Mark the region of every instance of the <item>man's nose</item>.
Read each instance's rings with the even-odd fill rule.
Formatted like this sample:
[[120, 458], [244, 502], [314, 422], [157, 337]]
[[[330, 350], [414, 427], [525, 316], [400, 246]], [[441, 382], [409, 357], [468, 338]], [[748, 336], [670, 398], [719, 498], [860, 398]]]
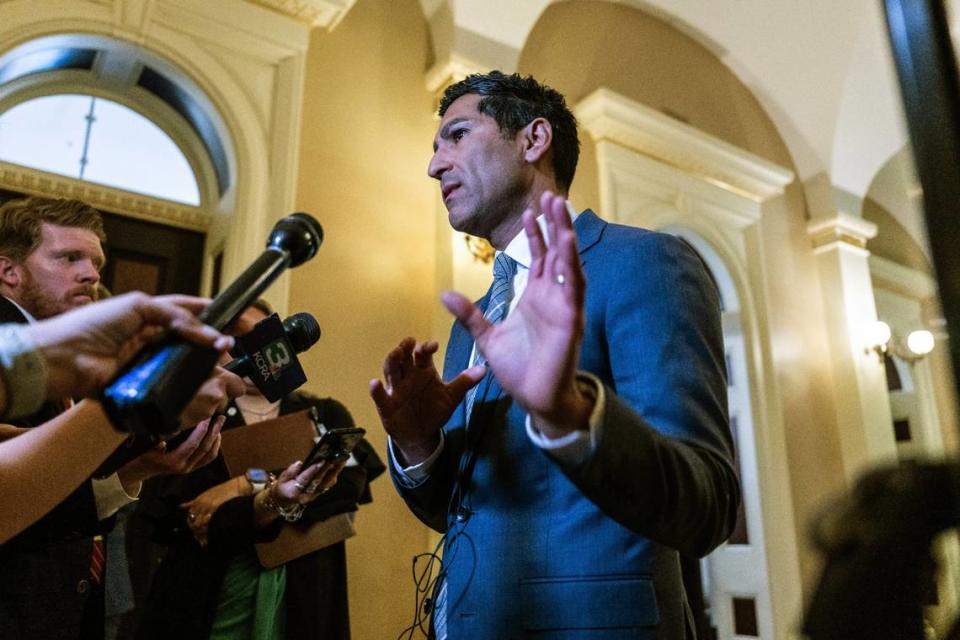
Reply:
[[434, 153], [428, 166], [428, 175], [432, 178], [439, 180], [441, 179], [444, 172], [449, 169], [449, 164], [444, 153], [440, 149]]
[[84, 260], [82, 263], [81, 270], [79, 275], [82, 282], [94, 284], [98, 283], [100, 279], [100, 273], [91, 260]]

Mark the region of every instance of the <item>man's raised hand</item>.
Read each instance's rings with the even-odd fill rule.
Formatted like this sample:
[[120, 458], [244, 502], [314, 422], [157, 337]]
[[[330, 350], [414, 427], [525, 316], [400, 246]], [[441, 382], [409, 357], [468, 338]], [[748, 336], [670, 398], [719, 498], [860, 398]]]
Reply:
[[413, 465], [427, 458], [440, 443], [440, 431], [468, 390], [482, 379], [486, 371], [483, 366], [471, 367], [461, 373], [448, 384], [442, 381], [433, 362], [433, 357], [439, 348], [436, 342], [417, 343], [413, 338], [406, 338], [386, 356], [383, 367], [384, 380], [375, 379], [370, 382], [370, 392], [384, 427], [406, 464]]

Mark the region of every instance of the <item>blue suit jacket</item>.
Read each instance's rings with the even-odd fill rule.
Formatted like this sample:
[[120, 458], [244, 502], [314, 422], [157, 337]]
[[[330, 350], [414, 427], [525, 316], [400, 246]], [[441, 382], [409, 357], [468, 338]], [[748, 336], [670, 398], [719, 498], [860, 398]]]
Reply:
[[[685, 242], [671, 236], [604, 222], [588, 210], [574, 224], [586, 280], [586, 327], [578, 368], [597, 375], [607, 387], [601, 433], [592, 457], [578, 468], [566, 468], [531, 443], [525, 432], [526, 414], [489, 375], [481, 384], [468, 430], [460, 407], [445, 427], [445, 448], [428, 478], [412, 490], [396, 485], [412, 510], [425, 523], [446, 535], [443, 565], [448, 586], [447, 627], [450, 640], [499, 640], [532, 636], [581, 640], [589, 638], [676, 639], [686, 636], [688, 610], [680, 576], [678, 550], [700, 557], [725, 540], [733, 526], [739, 498], [727, 412], [724, 361], [717, 291], [699, 257]], [[454, 325], [445, 359], [444, 378], [449, 380], [468, 366], [473, 340], [463, 327]]]

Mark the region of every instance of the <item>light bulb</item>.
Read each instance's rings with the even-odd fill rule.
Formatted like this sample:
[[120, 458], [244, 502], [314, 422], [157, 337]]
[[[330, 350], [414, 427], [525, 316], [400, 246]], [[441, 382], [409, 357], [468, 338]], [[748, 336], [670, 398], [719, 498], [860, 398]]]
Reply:
[[877, 320], [867, 327], [867, 343], [870, 348], [875, 348], [884, 351], [891, 338], [891, 330], [888, 324], [880, 320]]
[[909, 334], [906, 341], [907, 347], [912, 353], [918, 356], [922, 356], [931, 352], [934, 347], [934, 336], [929, 330], [916, 330]]

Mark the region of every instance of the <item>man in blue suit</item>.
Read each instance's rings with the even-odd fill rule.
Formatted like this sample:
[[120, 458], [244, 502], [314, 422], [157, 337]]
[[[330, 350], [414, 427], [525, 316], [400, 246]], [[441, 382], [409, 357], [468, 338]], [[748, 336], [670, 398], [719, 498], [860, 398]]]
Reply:
[[678, 552], [702, 557], [726, 539], [733, 527], [739, 496], [728, 416], [718, 294], [702, 261], [686, 243], [671, 236], [604, 222], [589, 210], [576, 215], [565, 202], [580, 152], [575, 120], [560, 94], [530, 78], [493, 72], [469, 77], [445, 91], [429, 174], [439, 182], [453, 228], [488, 239], [497, 250], [494, 284], [476, 306], [455, 292], [443, 294], [443, 303], [459, 321], [452, 329], [441, 379], [432, 362], [439, 345], [407, 338], [384, 360], [384, 381], [371, 381], [371, 393], [390, 440], [391, 471], [398, 490], [420, 520], [445, 535], [443, 566], [435, 593], [433, 625], [437, 638], [484, 640], [533, 637], [575, 639], [675, 639], [694, 636], [681, 579]]

